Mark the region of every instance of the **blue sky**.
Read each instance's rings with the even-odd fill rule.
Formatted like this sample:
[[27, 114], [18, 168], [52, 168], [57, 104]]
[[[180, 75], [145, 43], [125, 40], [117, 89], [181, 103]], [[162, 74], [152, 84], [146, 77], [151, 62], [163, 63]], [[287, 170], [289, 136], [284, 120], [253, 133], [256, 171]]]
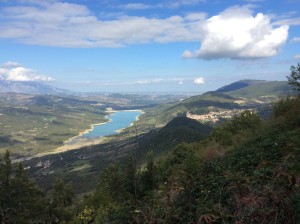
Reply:
[[92, 0], [0, 0], [0, 80], [19, 81], [42, 81], [55, 86], [78, 91], [123, 92], [201, 92], [212, 90], [237, 80], [246, 79], [285, 80], [291, 66], [300, 62], [300, 23], [299, 0], [246, 0], [242, 1], [208, 0], [164, 0], [160, 1]]

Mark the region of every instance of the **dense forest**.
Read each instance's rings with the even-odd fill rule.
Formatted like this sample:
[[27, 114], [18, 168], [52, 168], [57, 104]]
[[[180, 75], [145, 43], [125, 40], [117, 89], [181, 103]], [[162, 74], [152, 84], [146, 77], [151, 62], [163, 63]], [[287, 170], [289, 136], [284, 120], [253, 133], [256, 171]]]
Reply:
[[209, 136], [199, 142], [179, 145], [164, 155], [157, 156], [150, 148], [142, 166], [138, 164], [134, 155], [129, 155], [125, 162], [111, 164], [99, 174], [99, 183], [96, 189], [88, 195], [74, 196], [71, 184], [66, 184], [59, 180], [54, 183], [52, 192], [45, 194], [33, 181], [29, 179], [22, 165], [12, 166], [8, 151], [0, 161], [0, 223], [79, 223], [83, 224], [96, 223], [226, 223], [297, 223], [300, 219], [300, 95], [292, 97], [286, 97], [274, 104], [271, 116], [264, 120], [251, 111], [245, 111], [231, 120], [215, 128]]

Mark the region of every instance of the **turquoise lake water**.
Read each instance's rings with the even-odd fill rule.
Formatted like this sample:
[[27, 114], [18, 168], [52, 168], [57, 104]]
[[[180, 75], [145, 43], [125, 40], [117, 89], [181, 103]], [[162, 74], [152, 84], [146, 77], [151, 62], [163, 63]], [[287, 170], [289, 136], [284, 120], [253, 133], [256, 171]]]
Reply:
[[108, 119], [110, 119], [110, 122], [100, 125], [96, 125], [92, 131], [88, 133], [83, 135], [83, 137], [88, 137], [86, 138], [95, 137], [101, 137], [116, 134], [118, 130], [129, 127], [131, 123], [135, 121], [138, 116], [142, 114], [142, 112], [140, 111], [117, 111], [108, 116]]

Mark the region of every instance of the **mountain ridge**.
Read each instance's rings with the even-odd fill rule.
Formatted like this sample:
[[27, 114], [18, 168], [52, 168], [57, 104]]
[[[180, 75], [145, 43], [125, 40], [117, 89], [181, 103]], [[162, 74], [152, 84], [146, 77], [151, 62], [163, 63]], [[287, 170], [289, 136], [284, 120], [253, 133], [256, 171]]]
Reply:
[[27, 94], [45, 94], [49, 95], [68, 94], [72, 94], [73, 92], [69, 90], [64, 89], [55, 87], [41, 82], [29, 81], [10, 81], [0, 80], [0, 93], [10, 93], [8, 92]]

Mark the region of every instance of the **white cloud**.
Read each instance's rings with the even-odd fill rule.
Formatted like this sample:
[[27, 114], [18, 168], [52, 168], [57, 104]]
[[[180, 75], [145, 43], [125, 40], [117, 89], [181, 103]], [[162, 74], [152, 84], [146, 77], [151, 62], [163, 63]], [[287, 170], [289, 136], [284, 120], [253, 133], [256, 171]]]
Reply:
[[197, 4], [205, 2], [207, 0], [180, 0], [174, 1], [175, 0], [168, 2], [166, 5], [166, 7], [174, 8], [178, 8], [184, 6], [188, 6], [197, 5]]
[[[84, 5], [59, 2], [53, 0], [49, 1], [43, 0], [41, 4], [32, 4], [38, 0], [31, 0], [31, 5], [4, 7], [0, 10], [0, 39], [11, 39], [21, 43], [36, 45], [63, 47], [122, 47], [132, 44], [186, 42], [201, 41], [201, 48], [195, 52], [187, 50], [183, 52], [182, 57], [187, 58], [197, 57], [205, 59], [226, 58], [260, 58], [273, 56], [277, 54], [282, 46], [286, 41], [288, 34], [288, 26], [281, 26], [275, 29], [268, 16], [260, 13], [253, 17], [249, 7], [232, 7], [217, 15], [206, 20], [205, 13], [194, 13], [183, 16], [173, 16], [165, 18], [150, 18], [139, 16], [120, 16], [114, 19], [99, 19]], [[191, 5], [203, 2], [203, 0], [179, 0], [172, 1], [172, 5]], [[153, 6], [142, 3], [128, 3], [125, 7], [135, 9], [145, 9]]]
[[278, 21], [277, 21], [272, 24], [277, 25], [300, 25], [300, 17], [296, 17], [298, 18], [291, 18]]
[[199, 77], [194, 80], [194, 84], [199, 85], [205, 84], [205, 81], [203, 77]]
[[171, 0], [167, 1], [161, 1], [161, 2], [157, 4], [153, 4], [135, 3], [130, 3], [118, 5], [118, 8], [124, 9], [135, 10], [155, 9], [166, 8], [176, 9], [183, 6], [193, 6], [204, 2], [207, 0]]
[[118, 6], [120, 7], [120, 8], [132, 10], [142, 10], [151, 8], [155, 7], [154, 5], [150, 5], [142, 3], [129, 3], [127, 4]]
[[152, 82], [151, 80], [138, 80], [133, 82], [132, 83], [132, 84], [136, 84], [141, 85], [153, 83]]
[[295, 37], [291, 39], [291, 42], [294, 43], [300, 42], [300, 37]]
[[192, 52], [188, 50], [185, 50], [182, 54], [182, 58], [188, 59], [191, 58], [195, 57], [195, 54]]
[[235, 59], [245, 59], [269, 57], [278, 54], [281, 47], [286, 41], [288, 36], [288, 26], [284, 25], [277, 28], [274, 28], [269, 17], [260, 12], [257, 15], [253, 16], [249, 6], [240, 7], [236, 6], [227, 9], [219, 14], [206, 20], [200, 40], [201, 40], [201, 48], [195, 52], [185, 51], [182, 56], [186, 58], [195, 57], [206, 59], [228, 58]]
[[108, 86], [115, 86], [119, 85], [120, 86], [139, 85], [148, 85], [167, 84], [171, 84], [175, 83], [179, 85], [185, 84], [184, 83], [184, 81], [189, 81], [194, 79], [186, 78], [175, 77], [173, 78], [160, 78], [146, 79], [138, 80], [120, 81], [114, 81], [112, 80], [106, 83], [103, 83], [102, 81], [101, 85]]
[[[203, 16], [193, 20], [189, 17], [173, 16], [166, 18], [148, 18], [139, 16], [123, 16], [116, 19], [108, 19], [102, 20], [98, 18], [84, 5], [58, 2], [52, 2], [48, 4], [25, 6], [3, 7], [0, 11], [0, 19], [5, 22], [0, 22], [0, 38], [7, 39], [12, 39], [18, 42], [36, 45], [67, 47], [122, 47], [130, 44], [153, 43], [163, 43], [183, 41], [195, 41], [200, 39], [200, 33]], [[144, 5], [131, 5], [131, 7], [144, 7]]]
[[9, 61], [7, 62], [6, 62], [1, 66], [5, 68], [10, 68], [19, 67], [22, 65], [16, 62]]
[[13, 62], [5, 62], [0, 68], [0, 80], [13, 81], [54, 81], [54, 79], [50, 77], [42, 75], [40, 75], [34, 70], [23, 67], [19, 63]]
[[293, 57], [296, 59], [300, 59], [300, 54], [298, 54]]
[[154, 78], [154, 79], [138, 80], [132, 82], [131, 84], [140, 84], [138, 85], [143, 84], [141, 85], [146, 84], [156, 84], [164, 82], [173, 82], [176, 80], [170, 79]]

